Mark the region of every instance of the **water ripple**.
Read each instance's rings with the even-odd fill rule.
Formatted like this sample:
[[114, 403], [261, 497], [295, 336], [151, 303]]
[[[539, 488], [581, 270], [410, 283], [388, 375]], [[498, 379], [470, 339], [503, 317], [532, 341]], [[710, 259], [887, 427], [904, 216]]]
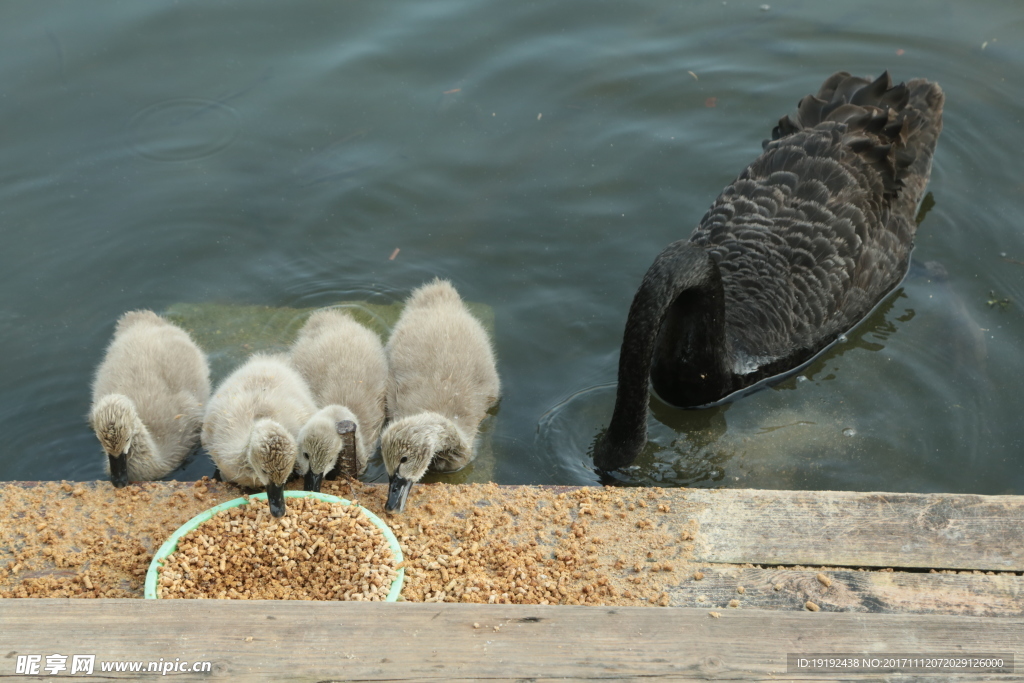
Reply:
[[139, 111], [131, 120], [128, 127], [132, 149], [141, 156], [154, 161], [169, 162], [189, 161], [207, 157], [222, 151], [236, 139], [239, 126], [236, 112], [230, 107], [218, 101], [195, 98], [165, 100]]

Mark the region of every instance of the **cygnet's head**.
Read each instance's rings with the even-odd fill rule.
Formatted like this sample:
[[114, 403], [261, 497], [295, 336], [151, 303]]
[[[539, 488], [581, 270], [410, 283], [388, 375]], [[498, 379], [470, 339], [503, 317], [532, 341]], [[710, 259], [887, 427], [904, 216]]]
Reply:
[[141, 424], [134, 404], [129, 397], [119, 394], [109, 394], [101, 398], [94, 407], [90, 415], [90, 423], [108, 457], [108, 467], [111, 481], [115, 487], [122, 487], [128, 484], [128, 456], [131, 449], [133, 439], [139, 431]]
[[286, 512], [283, 487], [295, 467], [297, 450], [295, 439], [285, 428], [275, 421], [267, 418], [256, 421], [253, 426], [247, 451], [248, 461], [262, 485], [266, 488], [269, 506], [273, 516], [281, 518]]
[[355, 476], [358, 472], [346, 472], [347, 469], [356, 469], [355, 437], [357, 428], [356, 417], [349, 409], [342, 406], [332, 405], [319, 410], [303, 427], [299, 433], [298, 453], [296, 461], [296, 471], [304, 476], [304, 490], [319, 492], [324, 476], [337, 466], [342, 469], [343, 473]]
[[385, 509], [390, 512], [400, 512], [404, 509], [408, 495], [413, 485], [423, 477], [437, 452], [443, 449], [446, 442], [447, 420], [436, 413], [422, 413], [398, 420], [387, 427], [381, 437], [381, 453], [390, 481]]

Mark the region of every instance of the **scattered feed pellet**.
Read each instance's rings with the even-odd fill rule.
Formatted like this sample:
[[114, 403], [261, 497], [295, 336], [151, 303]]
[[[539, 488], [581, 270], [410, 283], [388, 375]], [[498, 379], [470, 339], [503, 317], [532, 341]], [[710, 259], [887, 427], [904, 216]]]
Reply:
[[[677, 540], [683, 532], [693, 539], [699, 528], [689, 505], [674, 499], [670, 513], [660, 513], [658, 527], [641, 529], [634, 526], [668, 498], [664, 492], [633, 489], [515, 487], [433, 484], [415, 488], [403, 515], [387, 515], [383, 508], [387, 493], [385, 486], [338, 480], [323, 482], [323, 492], [352, 500], [385, 519], [396, 535], [406, 559], [402, 598], [411, 602], [470, 602], [474, 603], [653, 606], [666, 600], [665, 594], [694, 574], [691, 543], [679, 544]], [[232, 484], [205, 480], [192, 483], [153, 482], [116, 489], [106, 483], [45, 482], [32, 485], [0, 484], [0, 509], [6, 516], [0, 527], [0, 597], [97, 597], [142, 598], [145, 574], [155, 551], [185, 521], [209, 507], [238, 497], [242, 493]], [[235, 568], [223, 554], [225, 573]], [[635, 511], [618, 516], [631, 503]], [[294, 512], [290, 499], [287, 519]], [[205, 494], [201, 502], [194, 492]]]

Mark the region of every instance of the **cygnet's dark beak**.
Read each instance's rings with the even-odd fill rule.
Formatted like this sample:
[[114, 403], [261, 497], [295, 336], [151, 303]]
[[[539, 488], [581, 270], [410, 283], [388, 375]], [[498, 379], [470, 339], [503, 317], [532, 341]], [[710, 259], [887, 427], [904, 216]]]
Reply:
[[310, 492], [320, 492], [322, 482], [324, 478], [324, 473], [315, 474], [310, 469], [304, 476], [304, 490]]
[[358, 477], [358, 471], [355, 436], [357, 427], [353, 421], [343, 420], [336, 423], [337, 434], [341, 437], [342, 445], [340, 449], [335, 470], [336, 476], [342, 476], [354, 478]]
[[266, 488], [268, 504], [272, 515], [276, 518], [284, 516], [286, 512], [286, 508], [283, 487], [273, 483], [269, 483]]
[[127, 456], [124, 454], [118, 456], [108, 455], [110, 469], [110, 478], [113, 485], [117, 488], [121, 488], [129, 484], [127, 462]]
[[396, 473], [390, 477], [388, 496], [385, 506], [385, 510], [389, 512], [403, 512], [407, 498], [412, 487], [413, 482], [401, 476]]

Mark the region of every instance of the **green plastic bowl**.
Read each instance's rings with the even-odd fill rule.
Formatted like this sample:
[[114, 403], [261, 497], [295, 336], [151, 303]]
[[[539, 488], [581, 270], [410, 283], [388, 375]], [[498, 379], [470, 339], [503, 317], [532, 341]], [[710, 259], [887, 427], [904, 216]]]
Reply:
[[[179, 539], [213, 517], [217, 512], [247, 504], [249, 499], [258, 498], [266, 501], [266, 493], [258, 493], [245, 498], [236, 498], [209, 509], [197, 515], [177, 529], [159, 549], [150, 564], [145, 581], [144, 595], [145, 599], [157, 599], [158, 569], [167, 557], [177, 549]], [[366, 508], [359, 506], [366, 517], [383, 532], [398, 564], [405, 560], [398, 540], [386, 523]], [[329, 503], [356, 504], [346, 499], [322, 493], [293, 490], [284, 491], [285, 498], [313, 497]], [[385, 601], [393, 602], [398, 600], [404, 580], [404, 568], [399, 568]]]

